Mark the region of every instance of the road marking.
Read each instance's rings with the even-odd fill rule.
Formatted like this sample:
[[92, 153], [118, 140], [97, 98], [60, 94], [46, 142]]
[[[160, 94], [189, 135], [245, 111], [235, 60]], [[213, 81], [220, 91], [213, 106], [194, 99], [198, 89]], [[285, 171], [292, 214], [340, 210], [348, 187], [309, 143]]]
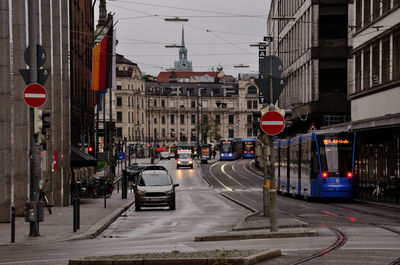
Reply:
[[176, 221], [174, 222], [172, 222], [170, 226], [174, 227], [177, 226], [178, 222]]
[[[265, 178], [263, 177], [262, 177], [259, 175], [252, 172], [248, 169], [247, 169], [246, 165], [247, 165], [246, 161], [243, 166], [243, 167], [245, 170], [246, 171], [251, 174], [257, 177], [258, 178], [259, 178], [263, 180]], [[250, 167], [250, 163], [251, 163], [250, 161], [249, 165]]]
[[219, 162], [215, 163], [209, 168], [209, 170], [211, 174], [214, 178], [218, 182], [226, 189], [230, 191], [234, 191], [233, 190], [224, 184], [217, 178], [215, 176], [212, 172], [211, 170], [212, 168], [213, 167], [217, 164], [221, 163]]
[[[221, 170], [224, 174], [237, 183], [241, 186], [245, 188], [245, 189], [248, 188], [241, 183], [235, 179], [225, 172], [225, 167], [227, 164], [225, 163], [221, 168]], [[233, 171], [235, 171], [234, 169]], [[234, 164], [233, 165], [234, 167]]]

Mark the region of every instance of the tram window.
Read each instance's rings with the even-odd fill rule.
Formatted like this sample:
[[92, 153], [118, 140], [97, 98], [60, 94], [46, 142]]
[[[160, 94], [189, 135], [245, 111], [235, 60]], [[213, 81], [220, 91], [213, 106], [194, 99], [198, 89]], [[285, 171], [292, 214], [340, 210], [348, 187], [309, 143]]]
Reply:
[[317, 151], [315, 142], [313, 140], [312, 144], [311, 153], [311, 178], [314, 179], [316, 178], [320, 170], [319, 168], [318, 151]]

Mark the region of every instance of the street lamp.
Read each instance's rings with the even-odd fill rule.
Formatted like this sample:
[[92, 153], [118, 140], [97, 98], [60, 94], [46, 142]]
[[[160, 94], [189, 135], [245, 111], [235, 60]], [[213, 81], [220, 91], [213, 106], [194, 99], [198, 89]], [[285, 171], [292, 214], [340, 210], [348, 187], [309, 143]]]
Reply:
[[167, 22], [188, 22], [189, 19], [185, 18], [174, 17], [172, 18], [165, 18], [164, 20]]

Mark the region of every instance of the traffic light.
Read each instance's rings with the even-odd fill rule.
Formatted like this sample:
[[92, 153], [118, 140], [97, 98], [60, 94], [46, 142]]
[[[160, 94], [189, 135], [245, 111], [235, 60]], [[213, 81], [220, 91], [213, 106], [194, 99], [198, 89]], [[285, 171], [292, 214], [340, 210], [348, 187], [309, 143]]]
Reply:
[[34, 111], [34, 134], [38, 135], [38, 142], [40, 143], [45, 142], [46, 138], [46, 128], [50, 128], [51, 124], [50, 122], [45, 120], [47, 118], [45, 117], [50, 117], [51, 113], [51, 111], [47, 110], [43, 110], [40, 108], [35, 108]]
[[253, 111], [253, 129], [256, 133], [257, 135], [259, 128], [260, 130], [260, 121], [259, 121], [261, 118], [261, 111], [259, 110], [255, 111]]
[[94, 148], [91, 146], [89, 146], [88, 149], [88, 154], [92, 156], [94, 156]]

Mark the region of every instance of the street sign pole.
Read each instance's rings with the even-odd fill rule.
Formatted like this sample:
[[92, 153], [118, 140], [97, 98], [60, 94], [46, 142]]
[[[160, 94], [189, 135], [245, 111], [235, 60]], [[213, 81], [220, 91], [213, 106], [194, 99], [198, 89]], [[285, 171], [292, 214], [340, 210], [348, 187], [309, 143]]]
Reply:
[[[39, 195], [38, 190], [40, 173], [39, 168], [39, 146], [37, 143], [37, 138], [34, 133], [34, 108], [30, 107], [30, 175], [30, 201], [34, 203], [28, 205], [35, 205], [34, 209], [36, 210], [35, 215], [32, 222], [30, 220], [30, 225], [29, 236], [34, 237], [40, 236], [39, 231], [39, 223], [38, 219], [39, 215]], [[36, 5], [35, 0], [28, 0], [28, 11], [29, 33], [29, 42], [30, 74], [30, 79], [31, 83], [37, 83], [37, 54], [36, 31], [36, 22], [35, 15]]]
[[[278, 231], [277, 216], [277, 194], [275, 182], [275, 171], [274, 164], [275, 162], [274, 153], [273, 136], [269, 135], [267, 137], [267, 142], [265, 143], [268, 147], [270, 152], [269, 161], [264, 164], [269, 168], [270, 175], [269, 182], [267, 186], [269, 198], [270, 206], [269, 204], [270, 230], [273, 231]], [[270, 100], [269, 111], [275, 110], [274, 105], [273, 84], [273, 80], [272, 57], [272, 44], [273, 46], [272, 40], [269, 46], [270, 60], [270, 71], [269, 75], [270, 87]]]

